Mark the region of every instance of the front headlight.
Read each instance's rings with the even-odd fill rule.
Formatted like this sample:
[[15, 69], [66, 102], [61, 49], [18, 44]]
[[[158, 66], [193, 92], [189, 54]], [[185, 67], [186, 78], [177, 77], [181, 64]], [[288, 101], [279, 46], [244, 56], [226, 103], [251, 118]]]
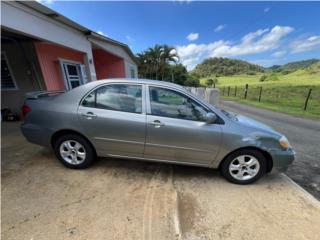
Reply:
[[285, 150], [288, 150], [286, 149], [290, 148], [290, 144], [288, 140], [285, 136], [283, 136], [279, 139], [279, 143], [281, 147]]

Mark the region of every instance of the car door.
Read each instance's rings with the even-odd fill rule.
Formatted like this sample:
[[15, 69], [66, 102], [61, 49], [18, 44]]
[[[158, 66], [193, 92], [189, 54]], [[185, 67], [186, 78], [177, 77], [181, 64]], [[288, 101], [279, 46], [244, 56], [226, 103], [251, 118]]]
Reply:
[[99, 155], [113, 155], [137, 157], [142, 157], [145, 143], [146, 122], [144, 92], [144, 86], [140, 84], [116, 83], [111, 83], [99, 87], [85, 96], [78, 109], [78, 116], [84, 132], [92, 140]]
[[213, 161], [219, 149], [221, 138], [221, 128], [219, 124], [207, 124], [205, 121], [206, 114], [210, 111], [204, 106], [181, 91], [157, 86], [148, 86], [147, 91], [147, 132], [145, 150], [144, 154], [146, 158], [150, 158], [201, 165], [207, 165]]

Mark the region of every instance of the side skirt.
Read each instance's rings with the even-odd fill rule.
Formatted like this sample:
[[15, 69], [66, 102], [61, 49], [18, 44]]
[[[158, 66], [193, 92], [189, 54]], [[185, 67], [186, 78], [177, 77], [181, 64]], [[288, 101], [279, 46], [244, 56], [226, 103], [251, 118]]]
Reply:
[[125, 159], [132, 159], [142, 161], [149, 161], [163, 163], [175, 164], [182, 165], [196, 166], [198, 167], [213, 168], [209, 166], [211, 165], [201, 164], [187, 162], [175, 161], [159, 159], [147, 158], [139, 157], [135, 157], [122, 155], [108, 154], [108, 157], [111, 157]]

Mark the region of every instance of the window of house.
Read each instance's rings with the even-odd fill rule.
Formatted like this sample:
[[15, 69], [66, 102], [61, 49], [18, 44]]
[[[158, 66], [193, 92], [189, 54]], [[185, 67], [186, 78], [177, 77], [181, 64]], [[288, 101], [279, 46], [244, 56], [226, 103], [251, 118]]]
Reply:
[[83, 77], [81, 73], [81, 65], [80, 63], [76, 63], [63, 60], [60, 60], [60, 62], [62, 69], [63, 75], [65, 82], [66, 87], [69, 91], [70, 90], [79, 86], [83, 84]]
[[134, 67], [131, 67], [130, 70], [131, 78], [135, 78], [135, 71]]
[[1, 53], [1, 89], [8, 90], [10, 90], [17, 89], [17, 87], [11, 70], [6, 56], [5, 53]]
[[153, 115], [165, 117], [176, 118], [187, 120], [200, 121], [205, 121], [208, 110], [206, 109], [195, 101], [185, 95], [175, 91], [167, 89], [155, 87], [150, 87], [149, 90], [151, 110], [151, 114]]
[[90, 94], [83, 100], [82, 105], [86, 107], [92, 107], [110, 110], [120, 111], [134, 113], [142, 113], [142, 87], [137, 85], [113, 84], [109, 84], [111, 85], [106, 85], [99, 88]]

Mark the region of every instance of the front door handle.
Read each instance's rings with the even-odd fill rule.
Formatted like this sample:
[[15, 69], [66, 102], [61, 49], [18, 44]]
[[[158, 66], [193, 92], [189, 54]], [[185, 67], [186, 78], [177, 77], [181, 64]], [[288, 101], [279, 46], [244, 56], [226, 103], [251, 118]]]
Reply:
[[97, 115], [92, 112], [88, 112], [86, 113], [82, 113], [82, 116], [86, 117], [87, 119], [91, 119], [97, 117]]
[[163, 126], [165, 126], [165, 124], [158, 120], [155, 120], [149, 123], [152, 125], [154, 125], [155, 128], [159, 128]]

